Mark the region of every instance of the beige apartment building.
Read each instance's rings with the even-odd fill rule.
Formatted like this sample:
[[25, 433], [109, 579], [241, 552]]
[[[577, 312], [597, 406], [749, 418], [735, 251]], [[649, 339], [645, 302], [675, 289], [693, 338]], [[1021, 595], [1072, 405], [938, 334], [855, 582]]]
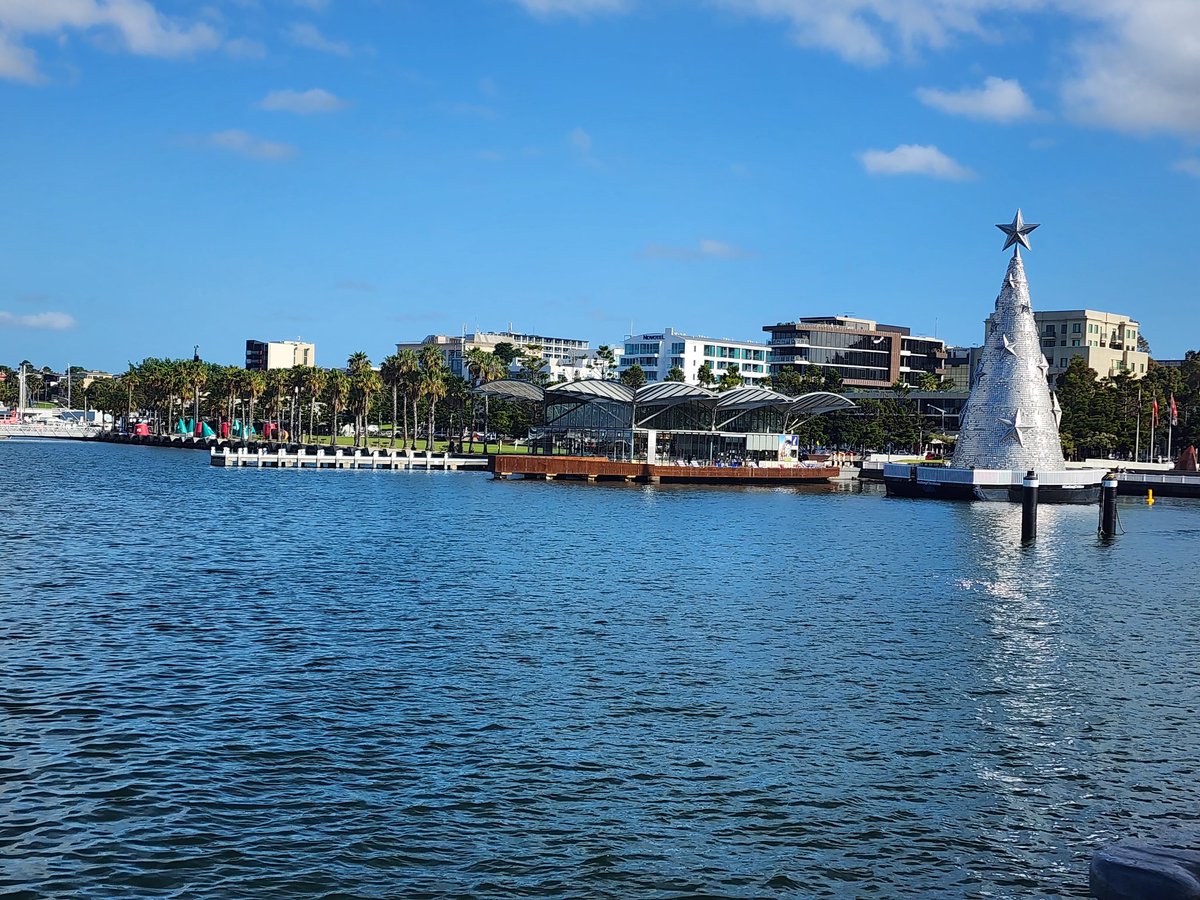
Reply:
[[1034, 314], [1039, 333], [1042, 350], [1049, 364], [1049, 376], [1056, 377], [1065, 371], [1075, 356], [1082, 356], [1089, 367], [1096, 371], [1098, 377], [1107, 377], [1126, 372], [1138, 379], [1146, 374], [1149, 360], [1148, 354], [1138, 350], [1139, 323], [1124, 315], [1086, 309], [1038, 311]]

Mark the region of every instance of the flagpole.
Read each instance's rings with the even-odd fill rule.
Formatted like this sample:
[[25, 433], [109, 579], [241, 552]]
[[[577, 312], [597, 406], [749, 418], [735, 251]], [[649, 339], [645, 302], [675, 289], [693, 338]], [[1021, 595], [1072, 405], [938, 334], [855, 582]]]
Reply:
[[1134, 462], [1140, 461], [1140, 414], [1142, 398], [1142, 390], [1139, 385], [1138, 397], [1136, 411], [1135, 442], [1135, 447]]
[[1157, 415], [1153, 412], [1154, 408], [1157, 404], [1156, 398], [1152, 398], [1152, 402], [1155, 406], [1152, 406], [1151, 425], [1150, 442], [1148, 456], [1148, 462], [1154, 462], [1155, 436], [1157, 421]]

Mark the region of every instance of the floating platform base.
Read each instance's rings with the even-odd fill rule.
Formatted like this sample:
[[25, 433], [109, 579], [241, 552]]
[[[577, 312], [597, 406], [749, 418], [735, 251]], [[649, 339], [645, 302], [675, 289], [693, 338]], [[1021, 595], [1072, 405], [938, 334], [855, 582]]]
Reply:
[[513, 476], [550, 480], [565, 479], [593, 481], [604, 480], [648, 483], [703, 484], [783, 485], [824, 483], [839, 477], [839, 467], [822, 466], [750, 467], [682, 466], [613, 461], [599, 457], [519, 455], [501, 455], [493, 457], [489, 469], [498, 479]]
[[[889, 496], [975, 501], [1021, 502], [1023, 472], [1011, 470], [959, 469], [947, 467], [888, 463], [884, 467], [883, 479]], [[1075, 469], [1052, 472], [1039, 472], [1038, 500], [1042, 503], [1097, 504], [1100, 496], [1100, 483], [1106, 471], [1097, 469]]]

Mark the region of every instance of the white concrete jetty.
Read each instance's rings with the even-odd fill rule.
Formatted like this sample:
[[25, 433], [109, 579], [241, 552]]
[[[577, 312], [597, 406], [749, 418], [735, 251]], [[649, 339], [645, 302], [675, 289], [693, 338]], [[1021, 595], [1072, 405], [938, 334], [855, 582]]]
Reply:
[[462, 470], [487, 471], [488, 461], [486, 457], [453, 456], [447, 453], [434, 453], [387, 449], [357, 450], [350, 448], [303, 448], [251, 449], [240, 447], [217, 447], [210, 450], [210, 464], [217, 467], [250, 468], [352, 469], [395, 471], [416, 469], [453, 471]]

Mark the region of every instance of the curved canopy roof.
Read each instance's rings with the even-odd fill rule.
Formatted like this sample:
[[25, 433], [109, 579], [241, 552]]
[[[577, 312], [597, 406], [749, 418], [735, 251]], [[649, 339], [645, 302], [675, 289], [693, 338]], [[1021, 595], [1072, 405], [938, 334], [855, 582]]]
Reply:
[[811, 416], [836, 411], [856, 408], [856, 404], [844, 396], [830, 392], [822, 391], [808, 393], [790, 400], [786, 410], [790, 416]]
[[585, 401], [604, 400], [625, 403], [636, 403], [640, 406], [670, 406], [687, 402], [697, 402], [721, 412], [735, 413], [752, 409], [774, 408], [792, 417], [807, 416], [855, 408], [855, 404], [844, 396], [826, 391], [812, 392], [793, 398], [769, 389], [755, 386], [742, 386], [719, 394], [703, 387], [680, 382], [657, 382], [644, 385], [636, 391], [617, 381], [586, 379], [554, 385], [543, 388], [530, 382], [511, 379], [505, 379], [484, 384], [475, 389], [476, 393], [492, 395], [511, 400], [542, 402], [548, 394], [563, 400]]
[[583, 379], [551, 386], [546, 389], [547, 393], [581, 401], [606, 400], [629, 403], [634, 401], [634, 392], [628, 387], [620, 382], [597, 379]]
[[719, 395], [716, 406], [718, 410], [745, 410], [769, 407], [782, 408], [790, 404], [792, 398], [769, 389], [755, 386], [745, 385], [730, 390]]
[[683, 402], [713, 400], [717, 395], [713, 392], [703, 387], [692, 385], [682, 382], [663, 381], [644, 385], [636, 391], [635, 398], [638, 405], [671, 405]]
[[474, 389], [474, 393], [491, 395], [500, 397], [504, 399], [540, 402], [544, 399], [544, 393], [541, 387], [530, 382], [511, 379], [504, 379], [483, 384]]

